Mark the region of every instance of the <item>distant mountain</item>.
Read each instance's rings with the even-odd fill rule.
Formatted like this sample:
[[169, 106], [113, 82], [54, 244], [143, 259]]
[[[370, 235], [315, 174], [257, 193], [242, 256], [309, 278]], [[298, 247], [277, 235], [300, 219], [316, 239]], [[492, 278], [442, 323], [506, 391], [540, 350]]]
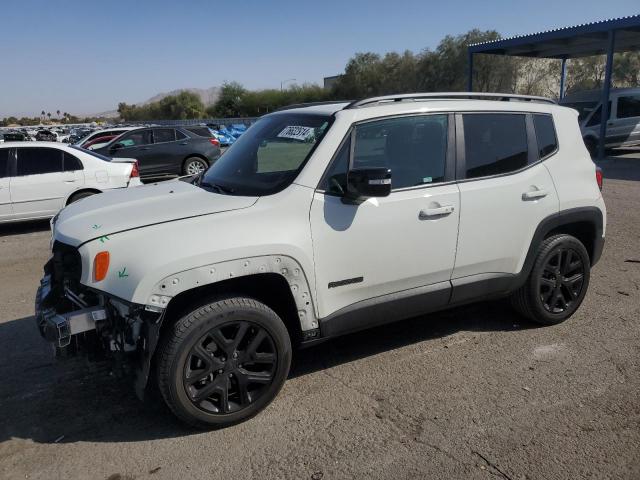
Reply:
[[[219, 87], [212, 87], [207, 89], [191, 88], [178, 89], [157, 94], [143, 102], [134, 104], [139, 105], [145, 105], [150, 103], [157, 102], [168, 96], [176, 95], [184, 91], [187, 91], [198, 95], [205, 106], [213, 105], [219, 97], [221, 88]], [[110, 110], [112, 111], [101, 112], [90, 116], [93, 116], [107, 118], [114, 118], [119, 116], [117, 110]]]
[[210, 87], [212, 88], [204, 89], [194, 88], [178, 89], [164, 93], [160, 93], [150, 98], [141, 104], [142, 105], [159, 101], [168, 96], [176, 95], [184, 91], [194, 93], [198, 95], [205, 106], [213, 105], [219, 97], [221, 88], [219, 87]]

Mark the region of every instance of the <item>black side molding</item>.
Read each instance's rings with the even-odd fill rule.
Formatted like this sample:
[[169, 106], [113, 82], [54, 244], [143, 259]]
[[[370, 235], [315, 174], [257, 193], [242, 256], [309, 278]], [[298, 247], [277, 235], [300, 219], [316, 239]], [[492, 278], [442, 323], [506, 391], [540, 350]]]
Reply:
[[447, 281], [427, 286], [414, 288], [361, 301], [343, 308], [319, 321], [322, 337], [333, 337], [400, 320], [409, 318], [446, 307], [450, 299], [451, 283]]
[[575, 230], [584, 233], [583, 227], [587, 225], [590, 238], [587, 247], [592, 265], [596, 264], [601, 255], [604, 243], [603, 233], [603, 216], [601, 210], [595, 207], [582, 207], [568, 210], [547, 217], [538, 226], [534, 234], [522, 268], [518, 274], [496, 273], [484, 273], [402, 291], [361, 301], [345, 307], [330, 315], [319, 320], [320, 332], [319, 336], [314, 332], [313, 338], [306, 339], [301, 346], [308, 346], [333, 337], [401, 320], [476, 301], [492, 299], [507, 296], [525, 283], [533, 266], [538, 247], [547, 236], [555, 230], [571, 233]]

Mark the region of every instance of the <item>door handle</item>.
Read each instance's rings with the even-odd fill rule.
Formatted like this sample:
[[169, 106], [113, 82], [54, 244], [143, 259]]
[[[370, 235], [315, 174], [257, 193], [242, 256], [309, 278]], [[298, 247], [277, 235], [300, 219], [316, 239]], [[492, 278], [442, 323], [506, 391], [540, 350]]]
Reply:
[[65, 180], [65, 183], [75, 183], [76, 181], [76, 179], [73, 179], [69, 180]]
[[180, 145], [188, 145], [188, 143], [186, 140], [185, 142], [181, 142]]
[[537, 190], [526, 192], [522, 194], [522, 200], [525, 201], [530, 200], [534, 200], [546, 197], [548, 194], [547, 190], [541, 189], [537, 189]]
[[454, 212], [454, 205], [446, 205], [442, 206], [433, 208], [422, 209], [419, 213], [419, 219], [426, 219], [448, 215]]
[[150, 147], [141, 147], [140, 150], [150, 150]]

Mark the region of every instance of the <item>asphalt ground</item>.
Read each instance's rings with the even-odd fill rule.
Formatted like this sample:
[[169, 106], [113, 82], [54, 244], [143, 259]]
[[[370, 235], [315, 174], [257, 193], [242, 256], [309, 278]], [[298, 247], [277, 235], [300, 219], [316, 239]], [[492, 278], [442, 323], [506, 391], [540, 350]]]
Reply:
[[0, 478], [5, 479], [192, 479], [280, 478], [303, 479], [374, 478], [495, 479], [639, 479], [640, 473], [640, 162], [636, 154], [603, 161], [608, 219], [607, 238], [603, 257], [592, 273], [588, 295], [579, 311], [563, 325], [539, 328], [518, 317], [504, 301], [484, 302], [343, 337], [296, 354], [290, 378], [275, 401], [255, 419], [227, 429], [208, 432], [195, 431], [180, 424], [157, 399], [139, 402], [128, 384], [109, 375], [106, 369], [77, 360], [55, 363], [49, 346], [38, 336], [33, 317], [33, 299], [48, 251], [48, 222], [0, 226]]

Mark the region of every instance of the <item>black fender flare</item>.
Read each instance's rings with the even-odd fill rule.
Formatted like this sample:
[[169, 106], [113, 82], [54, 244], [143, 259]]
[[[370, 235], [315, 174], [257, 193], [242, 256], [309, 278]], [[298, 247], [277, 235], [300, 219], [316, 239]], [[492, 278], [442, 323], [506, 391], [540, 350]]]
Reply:
[[603, 226], [603, 213], [598, 207], [578, 207], [576, 208], [568, 209], [549, 216], [542, 220], [536, 229], [533, 236], [522, 268], [515, 281], [512, 286], [513, 291], [520, 288], [526, 281], [532, 269], [539, 246], [550, 233], [564, 226], [568, 226], [573, 224], [586, 223], [590, 224], [593, 228], [594, 232], [594, 236], [591, 247], [586, 246], [590, 257], [592, 266], [598, 262], [601, 256], [604, 247]]

